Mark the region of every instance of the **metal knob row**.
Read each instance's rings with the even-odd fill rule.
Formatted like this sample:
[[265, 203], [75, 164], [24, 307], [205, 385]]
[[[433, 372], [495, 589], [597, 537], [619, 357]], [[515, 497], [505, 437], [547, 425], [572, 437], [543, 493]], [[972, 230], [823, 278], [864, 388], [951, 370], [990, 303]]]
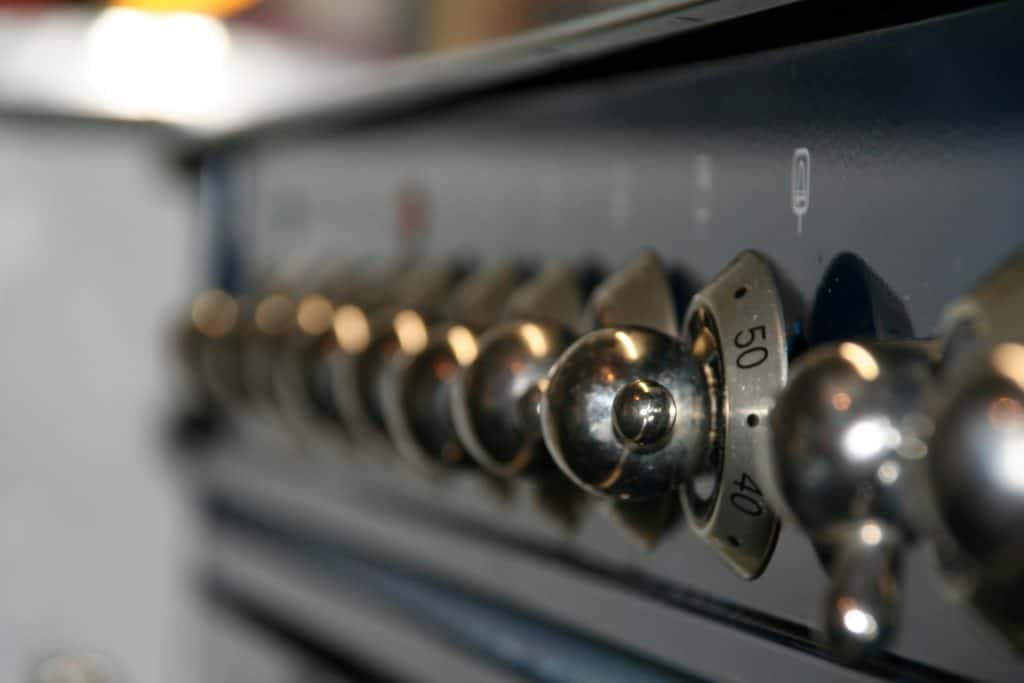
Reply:
[[[437, 470], [479, 465], [496, 478], [524, 477], [543, 485], [541, 496], [564, 496], [569, 481], [594, 494], [612, 499], [610, 511], [648, 545], [653, 542], [687, 510], [692, 529], [711, 543], [740, 575], [752, 579], [764, 569], [778, 532], [777, 519], [764, 500], [758, 480], [767, 444], [763, 423], [772, 396], [785, 380], [789, 323], [776, 278], [763, 259], [752, 253], [742, 255], [693, 299], [681, 331], [679, 311], [669, 278], [655, 255], [642, 254], [591, 292], [579, 271], [557, 264], [524, 281], [515, 267], [491, 267], [462, 278], [447, 269], [420, 269], [402, 274], [391, 298], [367, 304], [351, 281], [288, 297], [278, 293], [260, 299], [252, 319], [229, 336], [237, 341], [241, 390], [224, 398], [245, 401], [259, 416], [275, 411], [289, 427], [315, 426], [371, 446], [388, 444], [408, 460]], [[210, 347], [231, 349], [221, 341]]]
[[573, 489], [603, 499], [614, 516], [652, 543], [680, 515], [744, 579], [756, 578], [768, 564], [779, 533], [779, 510], [804, 529], [819, 551], [831, 581], [824, 626], [836, 650], [852, 658], [885, 644], [898, 625], [901, 568], [907, 547], [927, 543], [941, 554], [949, 577], [988, 620], [1023, 647], [1024, 601], [1014, 587], [1024, 572], [1024, 332], [1019, 328], [1024, 302], [1024, 260], [1017, 258], [951, 307], [940, 342], [845, 340], [804, 353], [790, 372], [789, 361], [803, 328], [795, 296], [762, 256], [744, 252], [691, 298], [681, 316], [667, 274], [655, 256], [643, 253], [591, 291], [587, 278], [566, 265], [553, 265], [529, 277], [507, 265], [468, 274], [453, 268], [415, 268], [391, 274], [387, 289], [365, 276], [264, 297], [250, 306], [221, 293], [196, 306], [192, 320], [206, 342], [189, 345], [189, 357], [215, 397], [261, 417], [273, 412], [287, 427], [337, 436], [380, 454], [392, 452], [433, 472], [478, 468], [492, 478], [531, 481], [548, 509], [578, 508]]
[[1024, 579], [1024, 351], [1020, 312], [1024, 309], [1024, 258], [1016, 257], [949, 309], [939, 342], [890, 342], [848, 341], [817, 349], [801, 358], [772, 415], [775, 452], [773, 471], [777, 506], [804, 529], [818, 547], [832, 580], [825, 602], [826, 632], [835, 649], [851, 658], [887, 645], [896, 629], [901, 599], [901, 561], [909, 546], [929, 543], [941, 557], [949, 580], [1019, 647], [1023, 644], [1024, 606], [1015, 582]]

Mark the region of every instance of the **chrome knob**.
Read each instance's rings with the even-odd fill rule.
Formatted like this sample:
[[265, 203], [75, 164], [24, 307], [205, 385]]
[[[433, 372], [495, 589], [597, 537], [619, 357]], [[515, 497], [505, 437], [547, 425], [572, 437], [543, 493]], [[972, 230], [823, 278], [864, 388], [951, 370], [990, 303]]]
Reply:
[[202, 382], [220, 406], [229, 410], [236, 409], [247, 400], [241, 374], [240, 347], [243, 308], [237, 298], [221, 290], [207, 290], [195, 298], [192, 309], [192, 325], [202, 336], [204, 341], [199, 348], [197, 362]]
[[946, 527], [960, 550], [987, 573], [1017, 575], [1024, 572], [1024, 345], [1007, 343], [993, 349], [988, 364], [963, 383], [937, 416], [930, 451], [930, 472], [937, 505]]
[[347, 441], [347, 432], [338, 410], [331, 384], [330, 357], [338, 346], [333, 330], [336, 297], [326, 295], [332, 293], [325, 287], [323, 291], [312, 291], [301, 297], [296, 307], [296, 326], [283, 344], [283, 348], [272, 368], [272, 379], [278, 405], [287, 422], [303, 437], [314, 436]]
[[590, 492], [620, 499], [647, 499], [671, 493], [710, 447], [712, 408], [706, 379], [695, 359], [680, 341], [668, 335], [642, 327], [621, 327], [594, 331], [572, 345], [554, 368], [544, 399], [542, 424], [546, 441], [556, 461], [573, 480]]
[[[401, 351], [418, 352], [427, 345], [429, 322], [436, 317], [458, 274], [453, 268], [424, 266], [410, 269], [400, 274], [392, 274], [397, 281], [389, 291], [389, 295], [366, 302], [359, 300], [345, 302], [336, 309], [332, 323], [338, 350], [331, 357], [331, 384], [341, 418], [354, 437], [363, 445], [378, 446], [386, 443], [387, 431], [384, 406], [394, 378], [396, 358]], [[371, 282], [371, 288], [383, 288], [388, 282]]]
[[894, 623], [899, 601], [899, 553], [926, 526], [923, 499], [925, 484], [924, 458], [928, 451], [921, 437], [927, 418], [924, 412], [924, 395], [932, 379], [932, 360], [924, 347], [905, 344], [861, 344], [846, 342], [807, 353], [796, 365], [788, 387], [781, 394], [771, 416], [775, 455], [773, 465], [777, 490], [791, 514], [829, 560], [832, 585], [827, 605], [826, 631], [837, 651], [852, 658], [883, 644]]
[[826, 602], [825, 632], [828, 640], [840, 656], [853, 660], [867, 651], [877, 650], [890, 641], [898, 626], [901, 597], [900, 579], [902, 570], [903, 545], [907, 540], [896, 528], [873, 520], [854, 523], [836, 531], [834, 538], [837, 551], [832, 558], [832, 579]]
[[912, 528], [913, 510], [908, 507], [916, 484], [913, 477], [926, 450], [917, 433], [924, 419], [923, 393], [931, 380], [931, 361], [925, 349], [909, 346], [863, 345], [847, 341], [835, 347], [820, 348], [805, 355], [794, 367], [794, 374], [786, 390], [780, 396], [771, 417], [775, 454], [775, 472], [780, 492], [794, 516], [815, 540], [828, 543], [834, 526], [874, 517], [907, 531]]
[[479, 331], [494, 321], [519, 278], [518, 270], [509, 266], [499, 266], [475, 273], [453, 291], [449, 313], [453, 321], [422, 328], [416, 335], [423, 341], [414, 347], [403, 343], [393, 362], [393, 374], [385, 390], [383, 406], [387, 430], [400, 454], [418, 464], [428, 466], [463, 466], [474, 465], [456, 431], [452, 410], [452, 395], [461, 370], [477, 360]]
[[[613, 404], [618, 393], [637, 380], [646, 380], [670, 392], [676, 385], [662, 364], [686, 354], [677, 341], [676, 304], [662, 264], [653, 253], [642, 253], [593, 291], [583, 314], [583, 329], [596, 329], [570, 345], [551, 368], [541, 405], [541, 422], [545, 444], [562, 472], [586, 491], [624, 501], [645, 500], [670, 493], [683, 474], [674, 448], [685, 447], [682, 429], [688, 417], [676, 420], [679, 409], [675, 397], [668, 395], [664, 407], [673, 413], [671, 432], [679, 431], [674, 442], [669, 434], [664, 434], [660, 457], [649, 448], [639, 448], [616, 430]], [[634, 432], [638, 426], [630, 422], [631, 406], [619, 405], [622, 425], [633, 436], [647, 438]]]
[[414, 353], [399, 353], [392, 380], [385, 389], [384, 414], [389, 434], [396, 447], [403, 456], [421, 465], [468, 466], [472, 463], [456, 433], [451, 412], [451, 392], [460, 369], [475, 359], [477, 344], [475, 333], [463, 325], [440, 324], [428, 329], [425, 345]]
[[1024, 599], [1020, 587], [1024, 581], [1024, 344], [1005, 342], [994, 346], [983, 363], [959, 379], [956, 387], [940, 405], [935, 414], [935, 432], [930, 444], [929, 465], [935, 503], [940, 522], [939, 547], [952, 557], [953, 579], [967, 594], [975, 609], [1017, 648], [1024, 651]]
[[692, 299], [679, 334], [672, 310], [650, 304], [666, 297], [659, 294], [649, 296], [651, 278], [630, 290], [645, 318], [641, 323], [619, 321], [629, 313], [628, 299], [614, 298], [613, 305], [592, 307], [594, 320], [609, 326], [586, 335], [567, 350], [553, 368], [541, 407], [545, 441], [563, 472], [588, 491], [620, 501], [649, 500], [668, 495], [679, 495], [692, 529], [708, 542], [738, 574], [751, 580], [760, 574], [771, 556], [778, 533], [778, 519], [764, 500], [762, 470], [770, 448], [764, 422], [776, 392], [785, 382], [792, 322], [781, 285], [770, 266], [755, 253], [741, 254]]
[[1024, 580], [1024, 465], [1024, 316], [1024, 252], [1017, 252], [946, 310], [943, 323], [943, 356], [933, 403], [934, 435], [930, 442], [929, 463], [934, 504], [937, 511], [936, 542], [947, 578], [968, 597], [977, 611], [1019, 650], [1024, 650], [1024, 595], [1019, 588]]
[[509, 298], [503, 321], [490, 328], [479, 338], [477, 359], [466, 367], [454, 390], [452, 411], [459, 436], [474, 459], [495, 475], [503, 477], [526, 476], [530, 478], [548, 480], [561, 477], [542, 439], [539, 410], [542, 396], [547, 387], [547, 375], [557, 359], [577, 336], [576, 329], [582, 308], [583, 291], [580, 273], [563, 264], [553, 264], [519, 287]]
[[573, 330], [557, 322], [527, 321], [508, 321], [491, 328], [479, 340], [479, 355], [465, 370], [453, 396], [453, 411], [458, 432], [470, 453], [481, 464], [499, 476], [525, 475], [535, 477], [549, 476], [556, 470], [541, 436], [540, 406], [550, 368], [575, 337]]
[[253, 403], [259, 410], [271, 412], [275, 418], [279, 417], [277, 398], [273, 385], [273, 366], [288, 336], [295, 328], [295, 302], [292, 296], [278, 290], [268, 294], [258, 300], [253, 310], [251, 318], [242, 329], [241, 358], [242, 381]]
[[675, 425], [677, 408], [672, 394], [663, 386], [655, 382], [641, 379], [632, 382], [621, 389], [615, 396], [612, 407], [613, 424], [616, 434], [633, 450], [641, 453], [656, 449], [667, 442]]
[[1019, 314], [1024, 295], [1024, 258], [1019, 254], [946, 309], [942, 338], [935, 343], [895, 342], [845, 342], [813, 351], [800, 359], [771, 416], [774, 446], [773, 495], [817, 545], [832, 579], [825, 614], [826, 632], [838, 652], [851, 658], [885, 645], [898, 621], [902, 557], [910, 546], [927, 541], [935, 546], [948, 579], [971, 599], [980, 612], [1020, 647], [1024, 647], [1024, 606], [1017, 589], [1024, 574], [1024, 456], [1024, 331]]

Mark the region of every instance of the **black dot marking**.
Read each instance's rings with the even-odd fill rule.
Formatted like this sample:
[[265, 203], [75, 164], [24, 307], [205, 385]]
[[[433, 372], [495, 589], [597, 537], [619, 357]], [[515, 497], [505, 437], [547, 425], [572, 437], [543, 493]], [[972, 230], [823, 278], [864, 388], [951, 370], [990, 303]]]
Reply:
[[738, 300], [743, 298], [747, 294], [748, 290], [747, 287], [744, 286], [737, 289], [734, 293], [734, 298]]
[[735, 547], [739, 547], [740, 543], [738, 539], [734, 536], [728, 536], [727, 540], [731, 545]]
[[746, 422], [749, 427], [754, 427], [758, 426], [759, 422], [759, 417], [755, 414], [749, 414], [747, 417]]

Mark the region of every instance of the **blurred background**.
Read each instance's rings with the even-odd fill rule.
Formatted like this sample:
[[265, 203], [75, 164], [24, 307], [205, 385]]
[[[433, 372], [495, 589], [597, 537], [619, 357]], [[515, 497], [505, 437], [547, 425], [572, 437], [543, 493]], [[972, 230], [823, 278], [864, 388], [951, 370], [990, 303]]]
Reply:
[[321, 99], [340, 97], [383, 86], [377, 67], [417, 55], [440, 55], [627, 3], [631, 0], [250, 0], [122, 0], [109, 3], [19, 0], [0, 3], [0, 99], [7, 110], [43, 110], [77, 115], [165, 121], [200, 130], [224, 130], [278, 113], [300, 110]]
[[197, 655], [204, 648], [231, 648], [229, 629], [209, 630], [209, 619], [190, 592], [189, 557], [199, 542], [160, 441], [170, 398], [167, 388], [167, 329], [196, 280], [189, 263], [196, 211], [193, 187], [172, 160], [191, 136], [220, 132], [305, 106], [315, 97], [340, 97], [381, 86], [379, 68], [422, 53], [443, 54], [614, 5], [624, 0], [182, 0], [143, 0], [108, 3], [26, 0], [0, 3], [0, 305], [3, 315], [0, 391], [3, 456], [0, 460], [0, 681], [125, 681], [287, 680], [264, 650], [234, 658], [235, 671], [204, 671]]

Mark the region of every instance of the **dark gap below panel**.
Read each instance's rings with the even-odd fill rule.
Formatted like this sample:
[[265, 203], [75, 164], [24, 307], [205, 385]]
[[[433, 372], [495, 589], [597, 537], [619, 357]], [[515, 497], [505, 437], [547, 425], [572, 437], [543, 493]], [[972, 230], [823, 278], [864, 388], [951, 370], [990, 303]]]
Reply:
[[[379, 511], [448, 530], [479, 544], [500, 545], [629, 591], [636, 594], [835, 664], [886, 679], [911, 682], [924, 681], [949, 682], [968, 680], [955, 674], [888, 652], [876, 654], [854, 664], [841, 661], [824, 645], [816, 633], [804, 625], [736, 604], [631, 568], [617, 568], [513, 532], [492, 527], [456, 513], [427, 506], [389, 489], [386, 496], [367, 490], [364, 502]], [[349, 561], [373, 565], [378, 571], [395, 572], [427, 582], [453, 594], [467, 595], [466, 589], [440, 577], [429, 575], [363, 539], [347, 539], [339, 532], [297, 526], [267, 513], [261, 513], [227, 495], [214, 495], [206, 502], [211, 521], [273, 544], [286, 546], [296, 559], [305, 555], [307, 560], [321, 565]], [[484, 600], [511, 610], [520, 609], [488, 595]]]
[[253, 631], [279, 644], [308, 662], [310, 667], [364, 683], [418, 683], [411, 679], [399, 678], [386, 674], [364, 660], [358, 653], [346, 651], [338, 646], [281, 617], [273, 610], [216, 578], [211, 578], [203, 582], [202, 593], [209, 604], [243, 624]]

